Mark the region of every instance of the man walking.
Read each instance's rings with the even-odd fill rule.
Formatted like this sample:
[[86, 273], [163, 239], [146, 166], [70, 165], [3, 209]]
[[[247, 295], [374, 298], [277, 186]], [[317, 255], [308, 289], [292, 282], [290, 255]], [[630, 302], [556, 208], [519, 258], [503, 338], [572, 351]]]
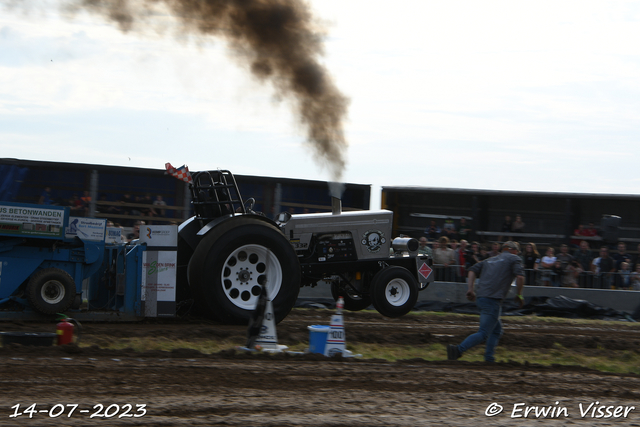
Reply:
[[[500, 319], [502, 301], [506, 296], [515, 277], [516, 280], [516, 300], [522, 308], [524, 301], [522, 293], [524, 282], [524, 273], [521, 258], [517, 255], [519, 251], [519, 243], [512, 241], [507, 241], [502, 246], [502, 251], [499, 255], [487, 259], [472, 266], [468, 273], [468, 290], [466, 294], [468, 300], [475, 301], [480, 311], [480, 318], [479, 331], [469, 336], [459, 345], [452, 344], [448, 346], [447, 351], [448, 360], [455, 360], [461, 357], [464, 352], [486, 341], [485, 354], [485, 362], [495, 362], [494, 352], [502, 333], [502, 324]], [[474, 288], [477, 275], [479, 278], [476, 292]]]

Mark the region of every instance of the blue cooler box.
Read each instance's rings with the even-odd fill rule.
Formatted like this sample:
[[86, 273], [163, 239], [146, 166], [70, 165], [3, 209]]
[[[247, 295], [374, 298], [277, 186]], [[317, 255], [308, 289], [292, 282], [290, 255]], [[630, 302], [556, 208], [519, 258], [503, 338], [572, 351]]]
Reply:
[[320, 325], [307, 326], [310, 332], [309, 343], [309, 352], [313, 353], [317, 353], [324, 354], [325, 352], [326, 343], [329, 331], [331, 330], [330, 326]]

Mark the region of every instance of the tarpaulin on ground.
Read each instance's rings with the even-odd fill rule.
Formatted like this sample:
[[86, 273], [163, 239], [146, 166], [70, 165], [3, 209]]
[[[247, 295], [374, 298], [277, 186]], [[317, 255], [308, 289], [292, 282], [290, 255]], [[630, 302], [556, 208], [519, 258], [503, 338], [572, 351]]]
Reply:
[[579, 300], [573, 299], [563, 296], [556, 296], [552, 298], [548, 298], [544, 304], [535, 305], [533, 312], [541, 316], [547, 316], [571, 318], [601, 319], [604, 320], [633, 320], [633, 318], [627, 314], [610, 308], [602, 307], [585, 300]]
[[[577, 300], [562, 296], [549, 297], [525, 297], [525, 305], [522, 309], [515, 301], [508, 299], [503, 302], [502, 314], [506, 316], [518, 316], [535, 314], [541, 316], [610, 320], [622, 320], [633, 321], [640, 318], [640, 306], [633, 315], [632, 315], [609, 308], [599, 306], [585, 300]], [[447, 312], [465, 314], [479, 314], [479, 310], [474, 302], [458, 303], [438, 301], [419, 301], [412, 311], [426, 311]], [[320, 308], [335, 309], [335, 301], [328, 299], [316, 298], [298, 299], [295, 306], [301, 308]], [[368, 309], [375, 309], [371, 305]]]
[[[542, 316], [610, 320], [622, 320], [633, 321], [640, 316], [632, 315], [609, 308], [599, 306], [588, 301], [572, 299], [564, 296], [556, 296], [551, 298], [545, 297], [525, 297], [525, 304], [522, 309], [514, 300], [504, 300], [502, 314], [506, 316], [535, 315]], [[413, 310], [439, 311], [468, 314], [479, 314], [479, 310], [474, 303], [419, 302]], [[640, 315], [640, 309], [635, 311]]]
[[[335, 301], [333, 299], [323, 298], [304, 298], [306, 299], [299, 298], [296, 302], [294, 306], [296, 308], [307, 308], [330, 309], [335, 309], [336, 305]], [[373, 309], [373, 306], [368, 308]]]

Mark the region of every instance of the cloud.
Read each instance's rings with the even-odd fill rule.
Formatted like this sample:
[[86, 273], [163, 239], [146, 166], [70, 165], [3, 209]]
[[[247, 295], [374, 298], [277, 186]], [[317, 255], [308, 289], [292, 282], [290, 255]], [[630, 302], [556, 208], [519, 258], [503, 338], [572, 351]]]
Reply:
[[[398, 1], [391, 8], [389, 1], [352, 2], [322, 0], [310, 2], [328, 29], [322, 63], [334, 73], [336, 83], [352, 100], [344, 131], [350, 142], [349, 166], [344, 175], [347, 181], [380, 185], [411, 185], [534, 190], [635, 192], [639, 134], [640, 16], [637, 2], [541, 2], [534, 4], [501, 1], [475, 2]], [[32, 145], [27, 153], [47, 153], [47, 142], [92, 145], [74, 151], [77, 161], [113, 163], [128, 150], [148, 168], [176, 157], [194, 167], [220, 166], [241, 173], [318, 179], [318, 171], [303, 148], [304, 135], [286, 102], [273, 101], [273, 86], [259, 84], [238, 67], [234, 52], [220, 42], [194, 44], [192, 40], [160, 39], [153, 30], [128, 36], [90, 15], [78, 14], [72, 22], [55, 18], [26, 20], [7, 13], [0, 15], [0, 71], [4, 79], [0, 89], [0, 113], [4, 119], [0, 140]], [[504, 171], [510, 178], [502, 179], [493, 171]], [[17, 152], [9, 142], [6, 156]], [[95, 155], [108, 146], [108, 155]], [[43, 149], [37, 147], [38, 138], [45, 142]]]

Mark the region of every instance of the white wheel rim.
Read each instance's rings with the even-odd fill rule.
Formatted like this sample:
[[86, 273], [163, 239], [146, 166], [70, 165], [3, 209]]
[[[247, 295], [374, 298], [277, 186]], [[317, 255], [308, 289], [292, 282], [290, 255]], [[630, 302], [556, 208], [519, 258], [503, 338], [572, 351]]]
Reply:
[[63, 300], [65, 295], [65, 291], [64, 287], [62, 283], [56, 280], [49, 280], [42, 286], [41, 291], [41, 296], [43, 300], [48, 304], [56, 304]]
[[385, 288], [385, 297], [389, 304], [393, 306], [398, 307], [402, 306], [409, 300], [410, 294], [410, 287], [408, 283], [404, 280], [400, 279], [394, 279], [389, 282]]
[[256, 306], [261, 290], [261, 285], [267, 285], [267, 297], [272, 301], [280, 291], [282, 279], [282, 269], [278, 260], [272, 251], [260, 245], [251, 244], [242, 246], [233, 251], [225, 261], [221, 274], [221, 282], [227, 298], [237, 307], [247, 310], [254, 310]]

